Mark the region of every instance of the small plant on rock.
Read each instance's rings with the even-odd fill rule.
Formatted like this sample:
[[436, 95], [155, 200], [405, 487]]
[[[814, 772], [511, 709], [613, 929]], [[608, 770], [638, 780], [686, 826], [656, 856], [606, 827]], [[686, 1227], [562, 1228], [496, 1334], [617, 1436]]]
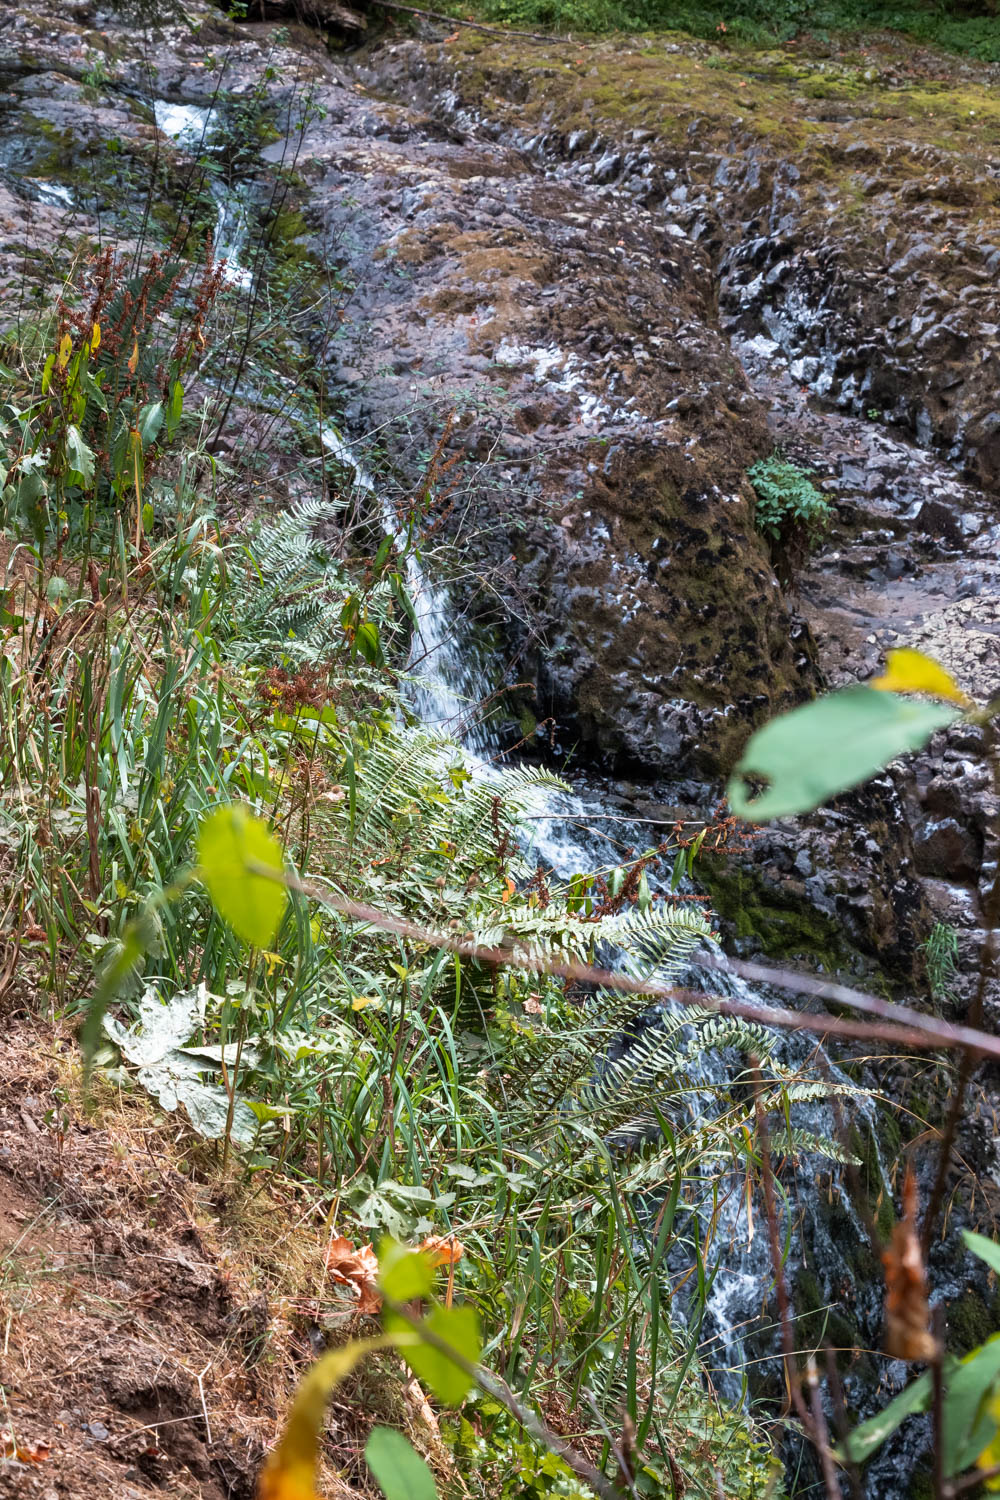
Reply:
[[943, 1000], [948, 998], [957, 972], [958, 934], [950, 923], [936, 922], [922, 946], [928, 982], [934, 1000]]
[[789, 559], [807, 551], [816, 534], [827, 526], [830, 512], [829, 502], [802, 467], [784, 456], [780, 449], [776, 449], [768, 457], [753, 464], [747, 472], [756, 494], [755, 517], [756, 528]]

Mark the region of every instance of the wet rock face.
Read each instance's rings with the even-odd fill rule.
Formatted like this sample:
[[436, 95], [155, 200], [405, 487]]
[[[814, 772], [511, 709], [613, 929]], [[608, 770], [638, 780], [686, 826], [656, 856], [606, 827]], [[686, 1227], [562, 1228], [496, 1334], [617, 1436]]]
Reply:
[[705, 878], [731, 947], [737, 952], [818, 963], [828, 972], [845, 969], [864, 975], [874, 961], [889, 978], [911, 985], [923, 982], [919, 942], [931, 923], [928, 904], [907, 821], [901, 777], [889, 773], [811, 815], [765, 827], [738, 862], [710, 863]]
[[[831, 524], [796, 577], [791, 596], [809, 624], [801, 633], [803, 679], [813, 639], [829, 685], [872, 674], [891, 645], [917, 644], [939, 656], [975, 694], [989, 691], [996, 645], [990, 633], [998, 593], [996, 502], [973, 482], [996, 478], [986, 430], [995, 396], [1000, 296], [980, 275], [1000, 237], [989, 151], [1000, 148], [1000, 116], [989, 115], [981, 153], [968, 157], [962, 119], [939, 120], [947, 144], [927, 139], [940, 101], [915, 94], [884, 66], [864, 76], [843, 70], [822, 87], [844, 97], [827, 110], [800, 96], [802, 78], [784, 81], [788, 60], [754, 60], [735, 81], [724, 53], [658, 42], [631, 47], [626, 63], [597, 44], [570, 63], [539, 48], [464, 39], [453, 45], [403, 43], [370, 56], [363, 77], [401, 98], [423, 102], [465, 140], [515, 142], [527, 152], [555, 195], [572, 187], [590, 203], [596, 227], [615, 215], [642, 239], [673, 239], [684, 288], [714, 287], [694, 304], [701, 340], [722, 330], [767, 412], [767, 438], [815, 474], [831, 505]], [[709, 883], [728, 938], [744, 951], [823, 961], [825, 967], [878, 965], [897, 980], [924, 986], [921, 939], [955, 891], [970, 914], [964, 962], [973, 961], [990, 812], [973, 777], [960, 807], [938, 811], [915, 800], [908, 776], [895, 774], [815, 816], [766, 830], [736, 875], [717, 870]], [[698, 512], [684, 507], [684, 486], [671, 486], [672, 528], [684, 527], [696, 566], [685, 572], [667, 547], [668, 614], [708, 626], [680, 684], [689, 701], [680, 714], [630, 649], [628, 610], [611, 618], [604, 561], [614, 449], [596, 476], [584, 510], [563, 517], [569, 545], [544, 559], [552, 580], [543, 587], [598, 636], [603, 661], [574, 623], [560, 631], [539, 675], [554, 708], [600, 751], [621, 746], [621, 732], [600, 722], [605, 702], [627, 705], [627, 746], [644, 770], [717, 772], [754, 718], [754, 665], [774, 670], [760, 650], [761, 629], [741, 635], [738, 613], [709, 651], [729, 535], [725, 508], [710, 515], [718, 555], [697, 539]], [[633, 445], [613, 534], [615, 571], [630, 553], [659, 564], [663, 489], [647, 485]], [[731, 739], [720, 757], [714, 705], [698, 693], [728, 678], [739, 701]], [[958, 781], [944, 744], [921, 760], [916, 782]], [[696, 431], [717, 462], [719, 447], [709, 407], [695, 405]], [[656, 472], [673, 471], [674, 448], [661, 449], [657, 433], [649, 449]], [[667, 356], [676, 361], [692, 336], [690, 319]], [[565, 330], [569, 304], [560, 290], [554, 313]], [[639, 624], [663, 607], [646, 595]], [[539, 570], [536, 552], [522, 575], [533, 582]], [[663, 322], [662, 297], [646, 305]], [[986, 99], [980, 75], [972, 105]], [[667, 407], [684, 412], [683, 394]]]
[[765, 415], [716, 324], [710, 264], [683, 232], [654, 225], [643, 208], [616, 201], [603, 212], [573, 186], [544, 179], [502, 148], [428, 142], [426, 126], [405, 111], [329, 90], [330, 114], [310, 128], [303, 150], [317, 232], [358, 283], [333, 379], [357, 387], [347, 413], [357, 429], [393, 432], [393, 455], [410, 453], [413, 481], [449, 414], [471, 474], [458, 537], [474, 528], [482, 562], [519, 603], [513, 614], [518, 678], [536, 681], [538, 716], [554, 714], [566, 739], [614, 761], [656, 770], [718, 772], [732, 763], [749, 728], [808, 690], [816, 681], [808, 632], [790, 618], [753, 520], [745, 467], [770, 447]]
[[1000, 486], [1000, 119], [993, 90], [998, 70], [908, 52], [898, 57], [889, 43], [859, 55], [785, 52], [742, 58], [723, 49], [657, 40], [585, 48], [571, 62], [536, 45], [461, 39], [447, 47], [412, 46], [374, 59], [370, 70], [400, 94], [418, 97], [460, 126], [515, 140], [538, 159], [561, 163], [563, 174], [601, 194], [623, 193], [683, 228], [714, 261], [723, 326], [744, 337], [765, 334], [777, 342], [799, 382], [851, 414], [878, 413], [939, 450], [984, 486]]
[[[763, 231], [723, 255], [720, 297], [729, 327], [749, 334], [764, 328], [782, 349], [794, 374], [818, 395], [857, 415], [873, 411], [933, 445], [983, 486], [1000, 486], [1000, 420], [996, 394], [1000, 378], [1000, 302], [996, 288], [1000, 246], [970, 238], [961, 222], [968, 214], [933, 213], [940, 226], [932, 236], [899, 192], [899, 181], [884, 184], [869, 209], [875, 245], [860, 246], [840, 233], [835, 242], [810, 225], [799, 226], [789, 240], [776, 233], [783, 218], [778, 204], [765, 219], [747, 227]], [[954, 206], [969, 208], [962, 196]]]
[[[440, 441], [454, 488], [443, 524], [475, 564], [458, 590], [471, 611], [499, 620], [511, 678], [531, 684], [535, 717], [554, 716], [557, 748], [646, 775], [716, 781], [737, 756], [751, 728], [817, 686], [817, 648], [829, 683], [869, 674], [889, 643], [925, 643], [965, 680], [996, 665], [997, 528], [989, 500], [942, 463], [894, 436], [885, 392], [877, 424], [818, 406], [807, 390], [854, 409], [874, 398], [850, 371], [883, 369], [890, 319], [878, 300], [930, 296], [920, 253], [899, 249], [891, 276], [874, 274], [874, 216], [894, 206], [894, 234], [941, 238], [932, 214], [979, 215], [988, 244], [992, 199], [970, 201], [966, 166], [957, 164], [930, 207], [901, 192], [929, 149], [919, 121], [877, 127], [915, 135], [910, 154], [884, 138], [857, 151], [852, 118], [805, 103], [772, 77], [764, 120], [729, 67], [707, 68], [708, 48], [662, 43], [618, 57], [603, 43], [570, 62], [535, 46], [511, 65], [509, 44], [400, 42], [371, 53], [361, 71], [373, 94], [331, 63], [317, 35], [300, 28], [276, 48], [272, 30], [204, 13], [198, 34], [166, 25], [155, 87], [159, 97], [205, 106], [212, 98], [204, 47], [226, 41], [226, 83], [237, 96], [255, 88], [267, 59], [278, 74], [266, 90], [277, 119], [302, 78], [317, 110], [296, 160], [313, 251], [356, 283], [329, 375], [343, 391], [351, 436], [376, 432], [415, 492]], [[830, 961], [873, 960], [899, 976], [919, 973], [918, 938], [929, 922], [920, 881], [965, 894], [978, 931], [980, 871], [993, 859], [984, 808], [928, 790], [928, 804], [892, 792], [763, 836], [739, 893], [718, 885], [718, 904], [734, 939], [792, 957], [821, 950]], [[75, 166], [110, 133], [137, 159], [172, 148], [154, 133], [142, 60], [125, 30], [101, 40], [74, 20], [34, 21], [18, 12], [8, 58], [15, 82], [4, 137], [21, 155], [0, 165], [0, 211], [10, 195], [12, 224], [38, 216], [32, 245], [98, 229], [83, 213]], [[818, 475], [835, 511], [832, 526], [784, 600], [753, 524], [746, 468], [777, 442]], [[992, 377], [988, 339], [983, 357], [929, 342], [920, 357], [956, 412]], [[934, 273], [964, 307], [982, 307], [991, 287], [967, 295], [959, 234]], [[74, 148], [68, 203], [44, 199], [52, 144]], [[119, 74], [111, 91], [84, 82], [98, 54]], [[938, 754], [917, 784], [957, 780]], [[26, 242], [12, 234], [0, 241], [13, 272]], [[961, 462], [976, 464], [963, 416]], [[943, 415], [924, 435], [948, 443]]]

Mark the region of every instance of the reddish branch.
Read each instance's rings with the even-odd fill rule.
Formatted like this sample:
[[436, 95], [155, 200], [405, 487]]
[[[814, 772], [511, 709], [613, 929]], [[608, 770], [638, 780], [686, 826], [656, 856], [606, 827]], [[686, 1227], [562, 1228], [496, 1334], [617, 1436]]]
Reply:
[[352, 919], [433, 948], [441, 948], [482, 963], [535, 972], [651, 998], [676, 1001], [767, 1026], [917, 1048], [963, 1049], [972, 1054], [1000, 1059], [1000, 1037], [923, 1014], [839, 984], [740, 961], [699, 957], [699, 966], [734, 973], [754, 981], [794, 991], [878, 1017], [878, 1021], [866, 1022], [754, 1004], [575, 962], [549, 961], [515, 945], [499, 947], [482, 945], [456, 931], [446, 933], [353, 900], [264, 865], [250, 863], [252, 872], [281, 883]]

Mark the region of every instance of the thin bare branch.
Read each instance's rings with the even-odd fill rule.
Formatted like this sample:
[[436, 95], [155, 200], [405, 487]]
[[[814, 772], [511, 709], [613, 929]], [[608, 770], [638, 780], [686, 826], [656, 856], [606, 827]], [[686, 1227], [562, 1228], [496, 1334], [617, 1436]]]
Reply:
[[668, 1000], [744, 1019], [765, 1026], [870, 1042], [880, 1041], [902, 1048], [937, 1049], [964, 1049], [971, 1054], [1000, 1059], [1000, 1037], [899, 1006], [838, 984], [828, 984], [806, 976], [758, 966], [698, 957], [700, 966], [736, 973], [879, 1016], [885, 1015], [900, 1023], [891, 1025], [790, 1010], [731, 999], [660, 981], [644, 979], [578, 962], [558, 962], [515, 947], [488, 947], [456, 932], [444, 932], [361, 903], [320, 885], [250, 862], [252, 872], [284, 884], [351, 919], [430, 947], [443, 949], [480, 962], [533, 973], [540, 973], [657, 1000]]

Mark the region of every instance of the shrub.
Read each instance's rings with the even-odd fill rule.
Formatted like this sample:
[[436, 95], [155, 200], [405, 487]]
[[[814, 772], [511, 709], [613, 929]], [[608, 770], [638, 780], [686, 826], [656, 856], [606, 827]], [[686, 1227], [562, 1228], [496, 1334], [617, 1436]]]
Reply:
[[988, 61], [1000, 61], [1000, 34], [991, 0], [958, 7], [963, 13], [955, 16], [953, 7], [920, 4], [918, 0], [878, 0], [872, 5], [859, 0], [732, 0], [724, 6], [709, 5], [700, 0], [578, 0], [481, 0], [478, 9], [487, 19], [517, 26], [550, 26], [558, 30], [587, 31], [661, 29], [684, 30], [696, 35], [716, 40], [722, 22], [731, 41], [765, 45], [802, 33], [889, 29]]
[[829, 503], [804, 470], [776, 449], [770, 456], [757, 462], [748, 469], [748, 476], [756, 493], [755, 520], [758, 530], [767, 538], [785, 547], [798, 540], [808, 541], [827, 524], [830, 512]]

